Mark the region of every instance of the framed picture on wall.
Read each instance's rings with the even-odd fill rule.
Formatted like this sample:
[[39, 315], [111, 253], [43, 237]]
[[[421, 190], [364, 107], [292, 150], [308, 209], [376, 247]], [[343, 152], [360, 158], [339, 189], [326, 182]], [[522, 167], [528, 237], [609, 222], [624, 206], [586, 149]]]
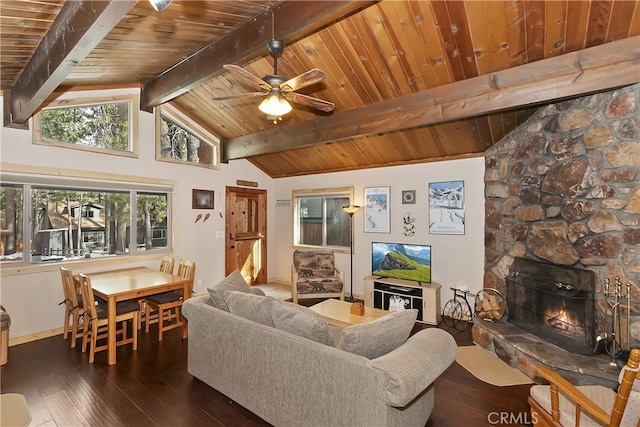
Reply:
[[402, 193], [402, 204], [415, 204], [415, 190], [403, 190]]
[[381, 233], [390, 233], [390, 207], [389, 203], [390, 187], [376, 187], [364, 188], [364, 232]]
[[192, 209], [214, 209], [214, 190], [207, 190], [193, 189], [192, 196]]
[[429, 200], [429, 234], [444, 234], [465, 235], [465, 211], [464, 188], [464, 181], [460, 180], [458, 181], [451, 181], [431, 183], [428, 184]]

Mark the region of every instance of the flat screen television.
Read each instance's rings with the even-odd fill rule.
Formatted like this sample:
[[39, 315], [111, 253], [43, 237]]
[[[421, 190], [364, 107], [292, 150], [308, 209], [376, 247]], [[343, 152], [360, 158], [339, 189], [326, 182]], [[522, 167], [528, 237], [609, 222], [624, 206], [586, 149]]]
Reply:
[[425, 245], [376, 242], [372, 242], [372, 274], [384, 277], [403, 279], [423, 283], [431, 283], [431, 245]]

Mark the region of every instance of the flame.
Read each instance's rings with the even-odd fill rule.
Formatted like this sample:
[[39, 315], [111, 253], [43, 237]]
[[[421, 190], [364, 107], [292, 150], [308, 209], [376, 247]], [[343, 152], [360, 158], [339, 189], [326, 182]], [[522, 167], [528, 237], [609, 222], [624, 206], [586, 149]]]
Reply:
[[556, 318], [558, 321], [565, 322], [565, 323], [569, 321], [569, 317], [567, 314], [565, 307], [563, 307], [558, 313], [556, 316]]
[[551, 312], [551, 309], [548, 309], [545, 315], [547, 326], [557, 331], [568, 335], [572, 335], [574, 331], [574, 321], [571, 315], [566, 308], [565, 304], [556, 312]]

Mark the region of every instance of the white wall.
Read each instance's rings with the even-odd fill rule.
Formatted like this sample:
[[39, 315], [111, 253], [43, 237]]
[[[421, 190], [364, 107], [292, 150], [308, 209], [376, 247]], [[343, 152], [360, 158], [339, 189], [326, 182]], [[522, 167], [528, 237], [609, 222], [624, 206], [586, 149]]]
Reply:
[[[193, 260], [196, 264], [195, 292], [206, 292], [207, 285], [216, 283], [224, 277], [224, 238], [215, 239], [215, 232], [224, 230], [224, 202], [225, 186], [235, 186], [237, 179], [257, 181], [261, 188], [271, 192], [273, 180], [244, 159], [221, 165], [220, 170], [155, 161], [155, 121], [153, 113], [140, 112], [139, 121], [139, 159], [32, 144], [32, 130], [19, 130], [2, 127], [0, 131], [0, 159], [3, 164], [28, 165], [56, 170], [64, 169], [124, 175], [132, 177], [149, 177], [164, 181], [169, 180], [175, 183], [174, 202], [174, 230], [173, 253], [177, 257]], [[0, 286], [0, 301], [12, 318], [11, 337], [47, 335], [51, 330], [62, 327], [63, 307], [56, 304], [64, 299], [58, 266], [53, 264], [49, 266], [39, 266], [38, 271], [7, 275], [6, 269], [2, 271]], [[203, 212], [190, 209], [193, 188], [202, 189], [211, 189], [215, 191], [214, 209], [208, 222], [193, 223], [197, 214]], [[75, 272], [122, 268], [122, 265], [107, 265], [85, 261], [69, 267]], [[132, 90], [112, 90], [103, 92], [69, 93], [60, 98], [130, 94]], [[160, 256], [153, 259], [131, 265], [143, 264], [157, 267]], [[2, 106], [0, 101], [0, 118]]]
[[[482, 288], [484, 268], [484, 158], [467, 159], [316, 175], [277, 179], [270, 197], [273, 205], [276, 200], [292, 200], [292, 190], [354, 186], [355, 205], [363, 206], [363, 187], [390, 186], [390, 209], [391, 233], [364, 233], [363, 210], [354, 214], [354, 295], [364, 295], [363, 278], [371, 274], [371, 242], [375, 241], [426, 244], [432, 245], [432, 281], [442, 285], [441, 294], [442, 304], [452, 297], [452, 292], [449, 288], [460, 284], [466, 285], [472, 293]], [[464, 180], [465, 188], [466, 222], [464, 235], [429, 235], [428, 224], [428, 182]], [[279, 261], [274, 265], [270, 264], [270, 276], [289, 279], [293, 240], [291, 207], [275, 207], [270, 219], [278, 231], [277, 242], [272, 237], [269, 252], [270, 259]], [[408, 212], [416, 218], [416, 231], [414, 237], [404, 237], [402, 217]], [[348, 289], [350, 289], [350, 254], [336, 254], [337, 265], [345, 271]], [[416, 190], [416, 204], [402, 204], [402, 190]]]
[[[276, 207], [276, 200], [292, 199], [292, 189], [302, 189], [354, 186], [356, 204], [362, 205], [363, 187], [391, 186], [391, 234], [363, 233], [362, 211], [354, 215], [355, 242], [354, 294], [363, 295], [363, 277], [370, 275], [370, 249], [372, 241], [383, 241], [432, 244], [433, 258], [432, 280], [443, 285], [442, 302], [450, 298], [449, 286], [464, 284], [472, 291], [482, 288], [484, 246], [483, 241], [484, 207], [484, 162], [482, 158], [287, 178], [273, 180], [245, 160], [232, 161], [215, 170], [155, 161], [154, 115], [140, 111], [139, 158], [135, 159], [32, 144], [32, 130], [19, 130], [2, 127], [0, 131], [0, 161], [4, 164], [30, 165], [43, 168], [98, 172], [173, 181], [175, 185], [174, 202], [174, 254], [178, 257], [194, 260], [197, 266], [195, 292], [206, 292], [206, 287], [224, 278], [224, 239], [215, 239], [215, 232], [224, 230], [224, 194], [226, 186], [235, 186], [237, 179], [256, 181], [268, 192], [268, 277], [289, 282], [292, 257], [292, 207]], [[17, 342], [48, 335], [62, 326], [63, 307], [58, 304], [63, 298], [58, 266], [52, 264], [9, 274], [7, 269], [1, 270], [0, 301], [12, 317], [11, 342]], [[429, 235], [428, 228], [427, 183], [464, 179], [466, 202], [466, 235]], [[191, 209], [191, 192], [193, 188], [215, 190], [215, 208], [209, 221], [193, 223], [198, 212]], [[403, 237], [401, 219], [405, 212], [410, 212], [417, 218], [415, 237]], [[124, 266], [83, 261], [71, 266], [72, 270], [89, 272]], [[112, 90], [108, 91], [66, 94], [60, 98], [85, 96], [129, 94], [132, 90]], [[401, 190], [416, 189], [416, 205], [401, 204]], [[337, 254], [337, 265], [344, 270], [349, 281], [350, 258], [348, 254]], [[158, 266], [158, 258], [139, 260], [129, 265]], [[0, 98], [0, 118], [3, 104]]]

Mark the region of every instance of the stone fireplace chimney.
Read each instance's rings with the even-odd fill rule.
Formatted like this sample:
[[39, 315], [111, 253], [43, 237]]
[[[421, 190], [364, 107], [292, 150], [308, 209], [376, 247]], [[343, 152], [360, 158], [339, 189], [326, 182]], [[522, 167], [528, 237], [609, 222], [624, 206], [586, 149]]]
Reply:
[[[639, 113], [640, 83], [623, 88], [543, 107], [524, 124], [485, 152], [485, 268], [484, 287], [496, 288], [506, 295], [506, 280], [516, 257], [568, 267], [593, 271], [595, 278], [595, 312], [593, 321], [596, 335], [608, 332], [604, 330], [607, 303], [604, 297], [604, 280], [621, 280], [624, 291], [630, 283], [630, 323], [624, 317], [617, 335], [623, 347], [627, 346], [627, 335], [631, 337], [630, 347], [640, 347], [640, 117]], [[627, 315], [627, 304], [623, 301], [620, 312]]]

